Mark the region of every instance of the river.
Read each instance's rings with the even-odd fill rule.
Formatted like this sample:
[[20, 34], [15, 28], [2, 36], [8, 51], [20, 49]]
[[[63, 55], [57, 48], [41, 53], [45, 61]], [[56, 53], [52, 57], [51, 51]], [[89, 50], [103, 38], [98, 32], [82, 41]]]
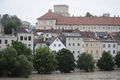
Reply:
[[114, 71], [101, 71], [89, 72], [85, 73], [87, 72], [77, 72], [69, 73], [59, 74], [61, 73], [57, 74], [45, 74], [47, 75], [39, 74], [33, 74], [28, 78], [0, 78], [0, 80], [120, 80], [120, 70], [116, 70]]

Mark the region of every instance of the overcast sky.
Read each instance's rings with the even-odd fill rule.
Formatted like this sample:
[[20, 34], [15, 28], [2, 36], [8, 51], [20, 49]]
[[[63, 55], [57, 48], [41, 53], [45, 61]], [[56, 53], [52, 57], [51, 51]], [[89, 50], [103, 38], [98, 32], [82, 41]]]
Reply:
[[113, 16], [116, 15], [120, 15], [120, 0], [0, 0], [0, 14], [4, 14], [17, 15], [21, 20], [31, 22], [33, 24], [34, 24], [38, 21], [35, 19], [45, 14], [48, 10], [49, 9], [53, 9], [53, 5], [58, 4], [65, 4], [69, 6], [69, 12], [72, 16], [74, 13], [74, 16], [84, 16], [86, 12], [89, 12], [93, 14], [94, 15], [100, 16], [101, 15], [104, 13], [110, 13], [112, 17]]

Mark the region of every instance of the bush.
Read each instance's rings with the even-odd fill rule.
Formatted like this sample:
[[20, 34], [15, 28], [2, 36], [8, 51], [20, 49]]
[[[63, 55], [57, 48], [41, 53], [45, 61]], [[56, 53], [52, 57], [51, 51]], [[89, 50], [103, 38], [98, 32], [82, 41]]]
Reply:
[[82, 53], [84, 54], [79, 55], [78, 57], [77, 64], [77, 68], [81, 70], [85, 70], [86, 72], [93, 71], [94, 71], [95, 66], [94, 65], [95, 61], [94, 63], [93, 56], [90, 54]]
[[120, 67], [120, 53], [119, 51], [115, 57], [115, 63], [119, 69]]
[[56, 58], [58, 62], [58, 70], [62, 71], [60, 72], [68, 73], [72, 71], [73, 69], [74, 71], [75, 65], [74, 60], [75, 62], [74, 56], [70, 51], [66, 49], [61, 49], [63, 50], [60, 50], [57, 54]]
[[34, 64], [35, 68], [34, 66], [35, 70], [37, 70], [40, 75], [40, 73], [47, 74], [45, 73], [50, 73], [55, 70], [57, 65], [57, 61], [56, 61], [54, 53], [52, 53], [48, 47], [42, 47], [44, 48], [41, 47], [37, 49], [36, 52], [34, 60]]
[[113, 70], [114, 66], [114, 63], [112, 55], [109, 53], [104, 51], [101, 58], [98, 60], [97, 64], [98, 68], [102, 70], [109, 71]]

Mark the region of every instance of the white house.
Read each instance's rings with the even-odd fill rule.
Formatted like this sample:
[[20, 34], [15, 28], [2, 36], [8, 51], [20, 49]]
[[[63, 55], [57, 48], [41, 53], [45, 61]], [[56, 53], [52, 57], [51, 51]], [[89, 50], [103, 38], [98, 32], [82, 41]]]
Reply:
[[66, 47], [60, 39], [61, 38], [55, 37], [51, 37], [53, 38], [50, 38], [47, 42], [48, 45], [51, 50], [56, 53], [57, 52], [63, 48], [67, 48]]
[[19, 41], [20, 41], [25, 44], [26, 44], [26, 46], [32, 50], [33, 50], [34, 40], [34, 35], [31, 33], [30, 33], [26, 30], [22, 28], [19, 28], [17, 31], [18, 42]]

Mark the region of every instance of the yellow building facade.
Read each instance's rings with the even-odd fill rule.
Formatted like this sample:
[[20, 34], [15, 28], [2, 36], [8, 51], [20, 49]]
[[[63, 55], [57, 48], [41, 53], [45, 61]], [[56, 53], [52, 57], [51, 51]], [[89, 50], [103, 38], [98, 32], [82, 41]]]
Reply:
[[85, 39], [84, 42], [84, 52], [89, 53], [87, 54], [92, 54], [95, 61], [97, 61], [102, 55], [102, 51], [101, 53], [102, 49], [101, 51], [102, 46], [101, 42], [97, 40], [93, 39]]

